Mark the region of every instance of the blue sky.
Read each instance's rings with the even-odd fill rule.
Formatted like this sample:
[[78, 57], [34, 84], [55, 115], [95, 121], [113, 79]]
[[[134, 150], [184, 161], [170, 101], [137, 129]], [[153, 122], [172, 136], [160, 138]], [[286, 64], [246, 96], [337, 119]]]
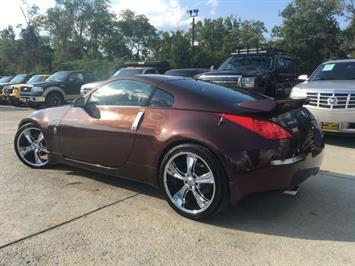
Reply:
[[[200, 11], [201, 16], [208, 17], [224, 17], [232, 14], [242, 18], [242, 19], [255, 20], [260, 20], [264, 22], [267, 29], [271, 30], [273, 26], [281, 24], [282, 19], [279, 14], [287, 5], [291, 1], [287, 0], [220, 0], [213, 14], [211, 14], [211, 10], [210, 6], [206, 5], [200, 5], [201, 13]], [[204, 1], [198, 1], [180, 0], [183, 2], [192, 6], [193, 6], [192, 2], [206, 2]]]
[[[138, 14], [143, 14], [147, 16], [155, 27], [160, 30], [178, 30], [176, 29], [188, 30], [190, 19], [186, 13], [186, 9], [192, 9], [196, 8], [200, 10], [199, 19], [208, 18], [224, 17], [233, 14], [243, 19], [254, 20], [260, 20], [264, 22], [267, 29], [270, 31], [274, 26], [282, 23], [282, 18], [278, 15], [292, 0], [111, 0], [111, 7], [112, 11], [118, 14], [124, 9], [128, 8], [134, 11]], [[6, 8], [6, 12], [2, 12], [0, 19], [0, 30], [10, 24], [15, 26], [18, 24], [23, 24], [24, 20], [20, 10], [21, 0], [13, 0], [7, 1]], [[37, 5], [42, 13], [50, 7], [54, 6], [55, 0], [27, 0], [28, 3]], [[340, 26], [343, 27], [348, 23], [340, 19]]]

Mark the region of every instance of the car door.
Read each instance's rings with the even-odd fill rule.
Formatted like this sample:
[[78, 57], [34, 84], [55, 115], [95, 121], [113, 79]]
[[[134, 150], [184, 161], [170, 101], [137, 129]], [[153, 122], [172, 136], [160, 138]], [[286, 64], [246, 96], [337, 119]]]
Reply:
[[140, 124], [143, 120], [145, 108], [152, 90], [151, 85], [131, 80], [117, 80], [106, 84], [92, 93], [86, 104], [90, 106], [96, 107], [100, 117], [96, 118], [91, 115], [83, 108], [72, 107], [64, 117], [60, 125], [59, 131], [61, 143], [61, 152], [65, 158], [112, 168], [118, 168], [124, 165], [130, 154], [134, 144], [135, 136]]
[[74, 72], [76, 73], [71, 73], [68, 78], [67, 83], [65, 87], [65, 91], [67, 98], [66, 100], [72, 100], [80, 96], [80, 92], [81, 86], [85, 83], [84, 74], [79, 72]]

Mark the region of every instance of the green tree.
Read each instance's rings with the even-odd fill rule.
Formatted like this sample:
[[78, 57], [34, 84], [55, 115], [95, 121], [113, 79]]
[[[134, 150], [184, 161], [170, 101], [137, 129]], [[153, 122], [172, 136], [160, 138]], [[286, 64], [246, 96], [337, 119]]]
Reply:
[[273, 28], [273, 35], [276, 39], [276, 43], [287, 46], [290, 54], [295, 57], [297, 69], [300, 72], [308, 73], [315, 69], [322, 61], [337, 56], [340, 46], [340, 42], [338, 37], [340, 30], [336, 17], [341, 13], [341, 4], [340, 0], [293, 0], [281, 13], [283, 20], [283, 25]]
[[157, 31], [154, 26], [150, 24], [148, 18], [143, 15], [137, 15], [130, 10], [124, 10], [120, 15], [120, 19], [117, 23], [119, 30], [122, 34], [125, 43], [136, 60], [137, 59], [141, 59], [148, 58], [154, 56], [154, 48], [158, 40], [158, 35]]
[[19, 48], [18, 43], [15, 39], [15, 34], [14, 30], [12, 26], [9, 26], [1, 31], [0, 32], [0, 66], [1, 74], [10, 74], [15, 73], [18, 67], [17, 66], [17, 61]]

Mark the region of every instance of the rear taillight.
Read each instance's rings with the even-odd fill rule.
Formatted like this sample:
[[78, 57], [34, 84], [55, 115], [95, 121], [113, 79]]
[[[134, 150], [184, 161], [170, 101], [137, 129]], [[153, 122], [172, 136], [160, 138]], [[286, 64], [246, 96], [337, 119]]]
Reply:
[[273, 122], [266, 120], [258, 119], [250, 117], [236, 115], [226, 114], [218, 114], [226, 119], [239, 125], [259, 135], [267, 139], [271, 140], [288, 139], [293, 137], [287, 130], [283, 128], [279, 125]]

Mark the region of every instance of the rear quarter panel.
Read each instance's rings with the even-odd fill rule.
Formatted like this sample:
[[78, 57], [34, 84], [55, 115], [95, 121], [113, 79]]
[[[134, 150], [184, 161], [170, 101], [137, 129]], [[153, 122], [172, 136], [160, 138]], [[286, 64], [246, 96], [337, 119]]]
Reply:
[[[262, 167], [263, 164], [268, 164], [271, 158], [278, 158], [284, 156], [288, 153], [284, 149], [280, 149], [280, 141], [267, 141], [255, 134], [251, 133], [244, 128], [224, 119], [220, 125], [218, 125], [221, 118], [218, 114], [209, 112], [181, 110], [171, 109], [172, 110], [162, 109], [147, 108], [145, 114], [144, 119], [138, 131], [132, 154], [128, 161], [128, 170], [124, 175], [146, 175], [146, 183], [156, 184], [157, 180], [159, 165], [165, 153], [171, 148], [179, 144], [191, 142], [201, 144], [213, 152], [224, 168], [229, 179], [234, 178], [236, 173], [247, 168], [255, 168]], [[239, 169], [230, 169], [231, 162], [227, 155], [233, 153], [234, 158], [239, 157], [241, 161]], [[282, 147], [288, 147], [286, 143]]]

